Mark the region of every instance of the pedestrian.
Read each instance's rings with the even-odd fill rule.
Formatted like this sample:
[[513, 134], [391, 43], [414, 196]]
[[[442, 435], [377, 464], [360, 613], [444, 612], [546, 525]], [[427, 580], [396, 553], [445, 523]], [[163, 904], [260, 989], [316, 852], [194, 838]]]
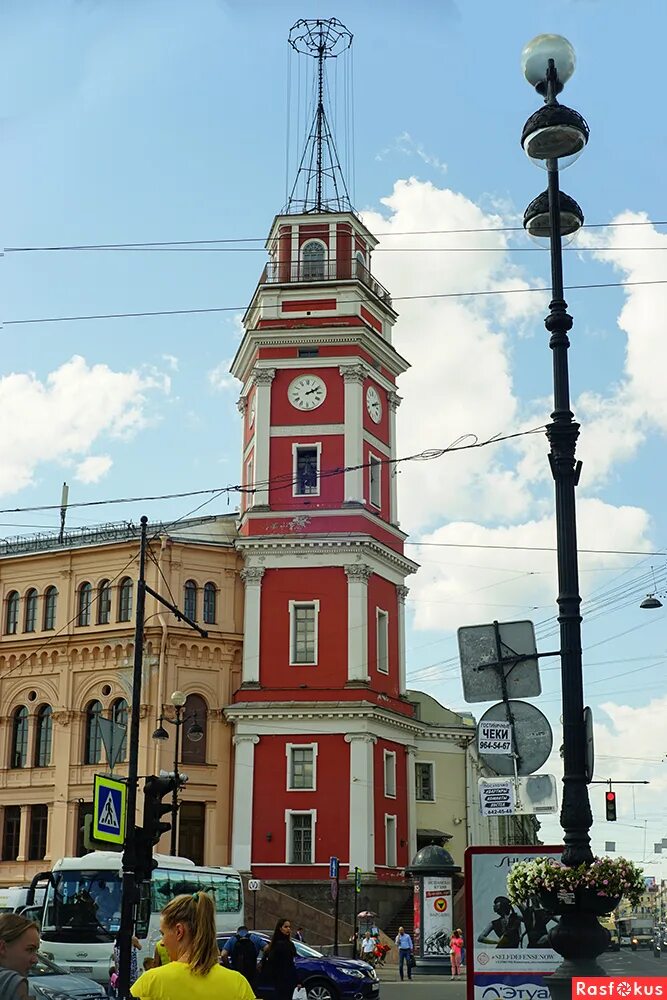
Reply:
[[262, 976], [268, 986], [272, 987], [275, 1000], [291, 1000], [297, 984], [298, 978], [295, 964], [296, 950], [291, 938], [291, 924], [288, 919], [280, 918], [276, 924], [271, 941], [264, 951], [262, 966]]
[[156, 943], [153, 959], [153, 969], [169, 963], [170, 959], [166, 949], [161, 940]]
[[258, 948], [256, 944], [245, 925], [240, 925], [235, 934], [226, 942], [221, 954], [222, 965], [227, 965], [244, 976], [253, 989], [257, 973]]
[[398, 931], [395, 941], [399, 951], [399, 975], [402, 982], [404, 979], [404, 965], [407, 971], [407, 976], [410, 981], [412, 977], [413, 947], [412, 938], [401, 925]]
[[370, 931], [366, 931], [361, 942], [361, 958], [374, 966], [375, 951], [376, 943], [375, 939], [371, 936]]
[[[131, 941], [130, 968], [130, 986], [139, 978], [138, 959], [138, 952], [143, 947], [137, 937], [133, 936]], [[115, 998], [117, 994], [118, 971], [120, 963], [119, 936], [117, 935], [114, 942], [113, 954], [114, 966], [114, 972], [111, 974], [109, 995]]]
[[177, 895], [162, 910], [160, 924], [162, 942], [170, 958], [169, 963], [144, 972], [130, 988], [131, 996], [144, 1000], [216, 1000], [223, 995], [226, 1000], [254, 1000], [253, 990], [242, 975], [220, 965], [216, 933], [214, 902], [205, 892], [197, 892], [191, 895]]
[[457, 928], [449, 941], [450, 951], [451, 974], [454, 979], [460, 975], [461, 968], [463, 947], [464, 943], [461, 930]]
[[306, 941], [305, 940], [305, 939], [302, 927], [298, 927], [296, 931], [294, 936], [295, 940], [302, 942]]
[[16, 913], [5, 913], [0, 916], [0, 1000], [28, 1000], [28, 991], [27, 976], [30, 969], [38, 960], [37, 954], [40, 941], [38, 925]]

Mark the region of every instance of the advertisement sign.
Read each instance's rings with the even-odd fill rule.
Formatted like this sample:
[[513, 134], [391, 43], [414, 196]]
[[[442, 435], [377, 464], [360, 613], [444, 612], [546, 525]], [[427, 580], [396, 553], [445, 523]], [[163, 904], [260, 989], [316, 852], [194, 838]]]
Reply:
[[542, 908], [536, 899], [517, 906], [509, 901], [507, 890], [507, 876], [513, 864], [536, 856], [560, 858], [562, 847], [468, 847], [465, 853], [467, 989], [468, 1000], [508, 1000], [512, 997], [530, 996], [531, 1000], [549, 1000], [547, 978], [563, 960], [548, 944], [547, 935], [559, 919]]
[[496, 721], [484, 720], [478, 724], [478, 749], [480, 753], [495, 754], [508, 754], [512, 752], [511, 722], [507, 721]]
[[480, 797], [480, 807], [482, 816], [508, 815], [515, 813], [515, 805], [514, 786], [512, 780], [503, 778], [495, 779], [479, 778], [478, 782]]
[[436, 876], [423, 878], [423, 904], [421, 930], [423, 938], [423, 957], [438, 956], [446, 953], [449, 945], [449, 939], [453, 931], [453, 914], [452, 881], [451, 877]]
[[421, 934], [421, 921], [420, 898], [420, 886], [419, 881], [415, 881], [414, 885], [413, 902], [413, 942], [416, 953], [419, 953]]

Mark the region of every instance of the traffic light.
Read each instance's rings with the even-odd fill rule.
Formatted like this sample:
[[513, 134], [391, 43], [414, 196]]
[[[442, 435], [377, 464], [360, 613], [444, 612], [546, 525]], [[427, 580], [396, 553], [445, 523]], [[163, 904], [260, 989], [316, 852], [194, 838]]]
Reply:
[[361, 892], [362, 884], [362, 872], [360, 868], [356, 867], [355, 866], [354, 873], [355, 891], [357, 894]]
[[163, 834], [171, 829], [171, 823], [163, 821], [161, 817], [172, 813], [173, 802], [163, 803], [163, 798], [168, 794], [172, 795], [179, 783], [174, 774], [157, 777], [153, 775], [146, 778], [144, 788], [144, 807], [143, 832], [147, 842], [155, 846]]
[[612, 791], [607, 791], [605, 800], [606, 810], [606, 821], [617, 821], [616, 800], [616, 793]]

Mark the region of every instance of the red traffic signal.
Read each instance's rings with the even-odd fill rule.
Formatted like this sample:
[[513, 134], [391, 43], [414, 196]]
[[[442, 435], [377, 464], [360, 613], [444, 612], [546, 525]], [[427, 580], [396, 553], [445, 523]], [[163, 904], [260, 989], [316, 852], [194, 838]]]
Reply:
[[606, 794], [605, 806], [606, 804], [606, 821], [617, 821], [616, 800], [616, 793], [612, 791], [608, 791]]

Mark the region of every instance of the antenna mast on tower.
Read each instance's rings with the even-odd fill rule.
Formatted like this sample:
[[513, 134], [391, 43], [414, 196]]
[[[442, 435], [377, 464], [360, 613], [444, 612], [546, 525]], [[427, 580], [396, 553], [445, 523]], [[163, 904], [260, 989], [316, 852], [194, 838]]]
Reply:
[[296, 178], [286, 205], [286, 213], [313, 213], [353, 211], [350, 198], [325, 108], [325, 93], [326, 87], [325, 60], [337, 57], [351, 47], [353, 35], [336, 17], [329, 20], [298, 20], [290, 30], [289, 43], [296, 52], [313, 57], [316, 61], [316, 107], [299, 165]]

